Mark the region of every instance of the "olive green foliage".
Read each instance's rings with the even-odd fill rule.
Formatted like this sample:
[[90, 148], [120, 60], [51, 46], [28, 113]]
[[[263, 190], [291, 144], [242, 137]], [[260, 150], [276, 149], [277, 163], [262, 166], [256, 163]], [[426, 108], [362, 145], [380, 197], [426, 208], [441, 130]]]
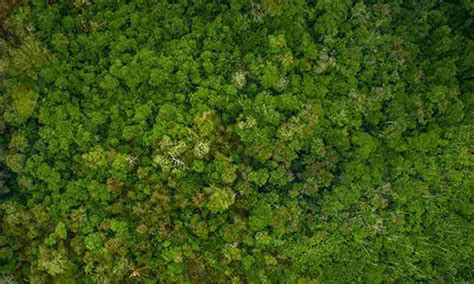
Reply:
[[15, 10], [3, 28], [20, 40], [5, 37], [0, 42], [0, 273], [0, 282], [65, 283], [258, 283], [451, 282], [474, 281], [473, 115], [474, 13], [473, 1], [228, 0], [163, 1], [159, 0], [110, 1], [106, 0], [29, 0]]

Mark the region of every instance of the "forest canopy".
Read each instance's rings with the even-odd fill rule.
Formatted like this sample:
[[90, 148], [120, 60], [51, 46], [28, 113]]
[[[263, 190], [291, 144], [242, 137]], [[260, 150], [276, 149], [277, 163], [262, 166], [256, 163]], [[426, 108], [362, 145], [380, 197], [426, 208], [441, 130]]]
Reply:
[[474, 182], [473, 178], [474, 6], [473, 1], [278, 0], [27, 0], [2, 2], [0, 38], [0, 283], [384, 283], [474, 281]]

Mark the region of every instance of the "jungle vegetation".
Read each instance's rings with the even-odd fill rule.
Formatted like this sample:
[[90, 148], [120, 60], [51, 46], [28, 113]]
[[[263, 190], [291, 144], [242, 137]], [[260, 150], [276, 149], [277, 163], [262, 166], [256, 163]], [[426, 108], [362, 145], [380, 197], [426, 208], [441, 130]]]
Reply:
[[0, 56], [0, 283], [267, 283], [455, 283], [474, 281], [474, 182], [473, 178], [474, 4], [473, 0], [290, 0], [41, 0], [1, 1]]

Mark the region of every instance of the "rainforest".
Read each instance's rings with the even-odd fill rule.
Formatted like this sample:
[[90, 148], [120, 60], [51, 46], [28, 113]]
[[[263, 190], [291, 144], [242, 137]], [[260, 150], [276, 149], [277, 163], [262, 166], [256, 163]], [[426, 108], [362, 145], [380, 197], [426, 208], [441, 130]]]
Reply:
[[27, 0], [0, 0], [0, 283], [446, 283], [474, 282], [474, 23], [474, 1], [468, 0]]

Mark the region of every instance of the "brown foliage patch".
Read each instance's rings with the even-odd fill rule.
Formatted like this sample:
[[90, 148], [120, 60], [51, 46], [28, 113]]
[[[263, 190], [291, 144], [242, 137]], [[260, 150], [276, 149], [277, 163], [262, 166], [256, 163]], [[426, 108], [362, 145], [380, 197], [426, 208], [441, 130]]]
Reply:
[[7, 16], [8, 11], [11, 7], [19, 5], [21, 0], [0, 0], [0, 29], [3, 30], [3, 24]]

